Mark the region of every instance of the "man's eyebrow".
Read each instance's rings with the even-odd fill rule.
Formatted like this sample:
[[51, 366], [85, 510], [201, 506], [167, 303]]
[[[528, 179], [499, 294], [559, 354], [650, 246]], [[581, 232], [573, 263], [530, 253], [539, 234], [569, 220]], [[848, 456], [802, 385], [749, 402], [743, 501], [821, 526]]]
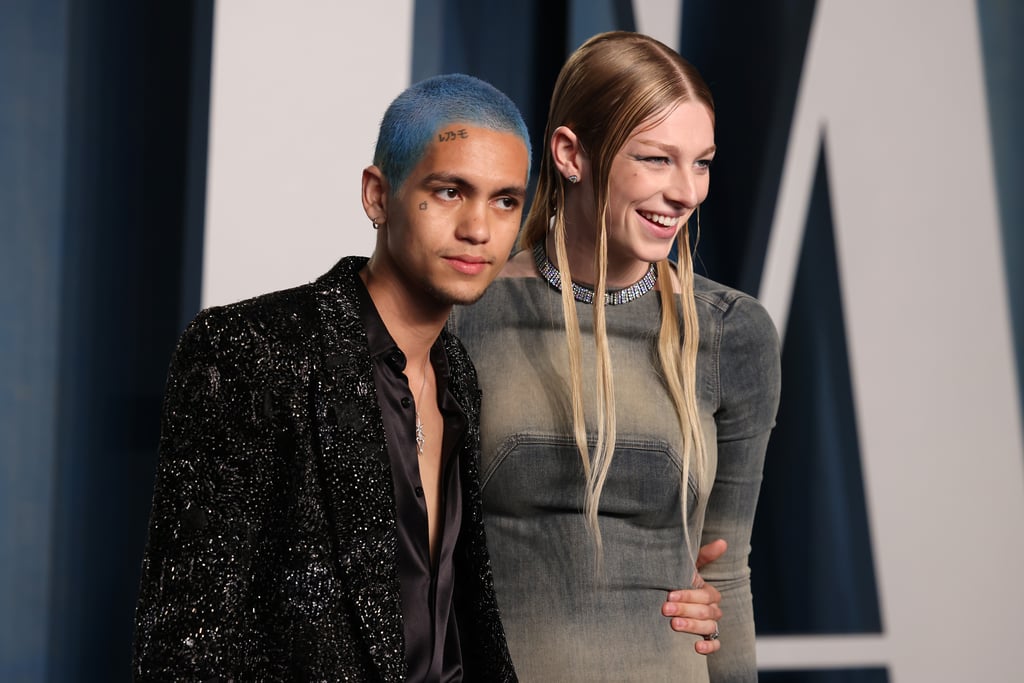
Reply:
[[[454, 173], [437, 172], [426, 175], [421, 182], [423, 186], [439, 184], [453, 185], [464, 191], [468, 191], [473, 192], [479, 189], [475, 184], [465, 178]], [[507, 195], [519, 198], [525, 198], [526, 194], [526, 185], [516, 185], [501, 188], [493, 193], [495, 196], [502, 195]]]
[[517, 185], [515, 186], [511, 186], [499, 189], [495, 194], [498, 195], [508, 195], [520, 199], [526, 198], [526, 187], [522, 185]]
[[457, 186], [461, 188], [468, 188], [475, 189], [475, 185], [464, 178], [454, 173], [438, 172], [434, 172], [424, 177], [421, 182], [422, 185], [439, 184], [449, 184]]

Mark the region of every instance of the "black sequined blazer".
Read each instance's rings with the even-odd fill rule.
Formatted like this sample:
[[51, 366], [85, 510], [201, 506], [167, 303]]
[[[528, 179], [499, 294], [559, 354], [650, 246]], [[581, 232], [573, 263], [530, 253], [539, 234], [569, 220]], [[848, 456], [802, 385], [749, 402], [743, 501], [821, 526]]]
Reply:
[[[365, 334], [353, 288], [366, 259], [350, 257], [312, 284], [201, 312], [184, 333], [171, 363], [164, 407], [157, 478], [137, 612], [133, 664], [135, 679], [150, 681], [402, 681], [405, 670], [397, 565], [396, 515], [390, 467]], [[515, 681], [499, 618], [485, 543], [478, 472], [480, 396], [473, 367], [459, 340], [442, 331], [451, 371], [450, 390], [467, 413], [471, 430], [460, 456], [465, 511], [455, 557], [455, 604], [467, 681]]]

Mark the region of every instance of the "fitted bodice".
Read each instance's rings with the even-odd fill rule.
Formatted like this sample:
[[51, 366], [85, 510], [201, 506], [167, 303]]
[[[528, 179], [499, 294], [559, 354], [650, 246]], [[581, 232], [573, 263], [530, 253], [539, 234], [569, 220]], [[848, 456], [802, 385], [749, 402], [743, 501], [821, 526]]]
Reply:
[[[680, 489], [682, 470], [680, 430], [674, 407], [661, 379], [655, 348], [660, 311], [657, 292], [605, 310], [614, 377], [617, 435], [612, 465], [600, 500], [599, 518], [604, 550], [602, 568], [596, 565], [593, 539], [583, 515], [584, 471], [573, 438], [568, 382], [568, 360], [560, 295], [537, 278], [507, 278], [496, 281], [480, 302], [453, 315], [453, 330], [467, 347], [476, 365], [483, 394], [481, 479], [487, 533], [499, 603], [514, 664], [522, 681], [707, 680], [706, 660], [693, 651], [693, 638], [673, 632], [659, 611], [668, 591], [690, 586], [708, 491], [715, 464], [715, 429], [711, 391], [699, 397], [710, 463], [703, 478], [690, 477], [687, 515], [691, 547], [687, 547], [683, 530]], [[585, 415], [592, 447], [595, 436], [594, 361], [591, 306], [576, 304], [583, 337]], [[712, 387], [710, 379], [698, 376], [698, 387]]]

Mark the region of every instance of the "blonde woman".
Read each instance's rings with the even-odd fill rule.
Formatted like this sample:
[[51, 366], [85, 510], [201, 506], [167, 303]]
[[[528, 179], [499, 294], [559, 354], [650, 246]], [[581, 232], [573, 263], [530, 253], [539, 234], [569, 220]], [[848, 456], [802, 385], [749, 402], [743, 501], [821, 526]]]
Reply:
[[[755, 298], [693, 274], [688, 244], [689, 228], [707, 194], [715, 149], [713, 98], [697, 71], [670, 48], [644, 35], [616, 31], [591, 38], [567, 60], [553, 92], [536, 195], [520, 239], [520, 249], [477, 305], [456, 310], [451, 324], [475, 360], [483, 393], [481, 478], [486, 526], [499, 603], [511, 654], [521, 681], [757, 681], [748, 561], [749, 541], [767, 442], [776, 412], [779, 389], [779, 344], [773, 323]], [[703, 579], [721, 592], [721, 621], [709, 619], [713, 606], [676, 602], [683, 622], [666, 623], [667, 591], [701, 582], [695, 568], [700, 545], [724, 538], [726, 553], [702, 569]], [[678, 246], [678, 264], [667, 260], [674, 243]], [[721, 638], [711, 649], [702, 638]]]

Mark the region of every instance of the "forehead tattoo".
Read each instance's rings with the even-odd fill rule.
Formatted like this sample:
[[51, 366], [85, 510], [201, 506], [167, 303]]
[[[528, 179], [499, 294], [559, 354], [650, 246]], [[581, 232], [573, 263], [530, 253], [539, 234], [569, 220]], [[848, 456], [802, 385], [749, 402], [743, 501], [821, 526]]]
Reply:
[[464, 129], [455, 129], [442, 132], [438, 134], [438, 141], [441, 142], [453, 141], [457, 139], [465, 139], [469, 137], [468, 130]]

